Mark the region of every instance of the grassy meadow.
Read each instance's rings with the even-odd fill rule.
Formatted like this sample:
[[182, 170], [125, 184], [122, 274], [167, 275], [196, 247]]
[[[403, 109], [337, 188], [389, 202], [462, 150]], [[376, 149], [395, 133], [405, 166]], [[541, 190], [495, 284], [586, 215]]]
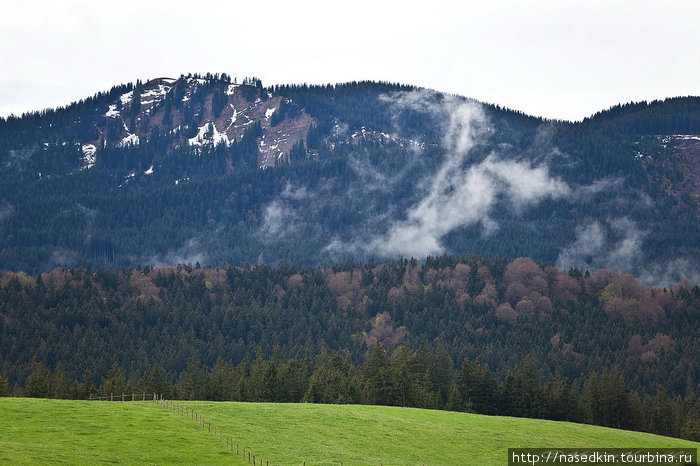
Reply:
[[[653, 435], [563, 422], [488, 416], [418, 409], [375, 406], [215, 402], [177, 402], [180, 406], [196, 413], [234, 439], [241, 452], [244, 447], [268, 464], [386, 464], [423, 464], [498, 465], [507, 464], [507, 449], [519, 447], [568, 447], [699, 448], [698, 443]], [[197, 422], [152, 402], [98, 402], [0, 398], [0, 417], [3, 427], [0, 431], [0, 464], [93, 464], [98, 463], [151, 464], [247, 464], [243, 457], [232, 452], [229, 447]]]
[[242, 459], [232, 455], [226, 446], [191, 422], [181, 419], [154, 402], [100, 402], [36, 399], [0, 398], [0, 464], [43, 464], [47, 465], [60, 464], [83, 465], [94, 464], [246, 464]]
[[507, 448], [544, 447], [598, 447], [671, 448], [686, 447], [699, 448], [698, 443], [654, 435], [564, 422], [478, 415], [453, 412], [378, 406], [293, 404], [249, 403], [181, 402], [187, 406], [222, 425], [225, 431], [234, 432], [241, 442], [254, 446], [265, 460], [275, 464], [343, 464], [410, 464], [507, 465]]

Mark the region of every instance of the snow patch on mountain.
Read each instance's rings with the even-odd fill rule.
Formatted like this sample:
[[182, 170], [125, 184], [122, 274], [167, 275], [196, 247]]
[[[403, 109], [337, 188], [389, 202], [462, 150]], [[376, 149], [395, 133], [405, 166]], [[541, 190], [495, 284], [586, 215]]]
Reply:
[[673, 138], [677, 140], [695, 140], [700, 141], [700, 136], [694, 135], [674, 135]]
[[139, 145], [140, 141], [139, 136], [135, 134], [129, 134], [126, 137], [122, 138], [122, 140], [116, 145], [119, 147], [126, 147], [132, 145]]
[[125, 105], [132, 101], [133, 95], [133, 91], [130, 91], [120, 96], [120, 100], [123, 106], [124, 105]]
[[230, 104], [230, 107], [233, 109], [233, 113], [231, 117], [230, 122], [226, 129], [227, 132], [232, 126], [233, 126], [236, 121], [237, 117], [237, 111], [233, 104]]
[[230, 146], [230, 142], [225, 132], [219, 132], [213, 122], [210, 122], [198, 128], [198, 134], [192, 138], [188, 139], [189, 146], [202, 146], [206, 144], [212, 144], [216, 146], [223, 143]]
[[160, 102], [165, 95], [173, 88], [169, 85], [160, 84], [155, 88], [150, 89], [144, 92], [140, 95], [141, 99], [141, 104], [145, 105], [153, 103]]
[[121, 115], [120, 114], [119, 110], [117, 110], [117, 105], [112, 103], [109, 107], [109, 109], [105, 114], [106, 117], [111, 118], [115, 118]]
[[97, 150], [94, 144], [83, 144], [82, 147], [83, 158], [84, 164], [81, 170], [88, 169], [92, 168], [96, 162], [96, 154]]

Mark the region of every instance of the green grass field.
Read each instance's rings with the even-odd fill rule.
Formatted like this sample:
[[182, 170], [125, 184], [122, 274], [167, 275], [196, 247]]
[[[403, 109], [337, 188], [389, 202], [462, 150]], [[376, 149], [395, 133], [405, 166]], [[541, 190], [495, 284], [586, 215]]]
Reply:
[[[181, 406], [194, 410], [233, 438], [240, 448], [251, 449], [264, 464], [356, 464], [458, 464], [462, 465], [507, 464], [507, 449], [519, 447], [564, 447], [699, 448], [698, 443], [652, 435], [570, 423], [477, 415], [405, 408], [366, 406], [213, 402], [179, 402]], [[135, 463], [142, 464], [246, 464], [241, 455], [237, 456], [213, 435], [192, 420], [172, 412], [153, 402], [90, 402], [0, 398], [0, 412], [3, 428], [0, 432], [0, 463], [41, 464]]]
[[0, 398], [0, 464], [155, 464], [246, 464], [243, 459], [231, 454], [226, 447], [211, 435], [203, 431], [193, 422], [188, 422], [153, 402], [98, 402], [34, 399]]

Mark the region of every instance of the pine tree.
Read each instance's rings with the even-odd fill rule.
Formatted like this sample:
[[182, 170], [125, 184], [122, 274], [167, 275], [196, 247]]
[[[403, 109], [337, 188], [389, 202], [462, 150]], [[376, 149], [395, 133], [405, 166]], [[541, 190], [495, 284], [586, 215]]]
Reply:
[[597, 372], [592, 372], [585, 384], [583, 397], [585, 418], [587, 423], [597, 425], [601, 425], [602, 419], [602, 402], [600, 380]]
[[417, 383], [414, 362], [414, 357], [405, 346], [401, 346], [394, 351], [390, 362], [391, 370], [391, 384], [394, 389], [394, 400], [392, 404], [396, 404], [400, 406], [417, 406], [416, 393], [416, 387]]
[[460, 396], [466, 411], [487, 414], [495, 414], [502, 411], [502, 402], [497, 381], [487, 368], [478, 362], [473, 363], [465, 359], [457, 379], [457, 387], [460, 392]]
[[391, 399], [392, 385], [390, 366], [389, 359], [381, 343], [377, 343], [374, 347], [372, 351], [368, 356], [362, 369], [362, 380], [365, 400], [368, 404], [379, 405], [385, 405], [389, 404]]
[[2, 373], [4, 374], [0, 374], [0, 397], [6, 397], [10, 395], [9, 381], [6, 373]]
[[156, 364], [146, 379], [146, 383], [144, 387], [144, 392], [146, 393], [163, 395], [168, 393], [169, 389], [169, 385], [165, 379], [161, 366], [158, 364]]
[[183, 399], [190, 400], [196, 400], [201, 399], [203, 388], [202, 377], [199, 360], [193, 355], [188, 361], [185, 371], [183, 372], [180, 384], [180, 392]]
[[119, 365], [115, 362], [110, 369], [106, 377], [101, 385], [100, 391], [103, 396], [120, 396], [124, 393], [131, 393], [132, 391], [131, 386]]
[[33, 362], [30, 366], [31, 371], [25, 382], [25, 390], [26, 396], [36, 398], [48, 398], [51, 394], [51, 374], [46, 369], [43, 362]]
[[233, 399], [234, 379], [234, 371], [230, 364], [226, 362], [223, 358], [219, 356], [206, 378], [204, 390], [206, 399], [217, 401], [226, 401]]
[[504, 387], [504, 392], [509, 401], [511, 415], [522, 417], [537, 418], [543, 417], [545, 408], [543, 388], [539, 379], [534, 359], [530, 354], [523, 361], [519, 367], [507, 377]]

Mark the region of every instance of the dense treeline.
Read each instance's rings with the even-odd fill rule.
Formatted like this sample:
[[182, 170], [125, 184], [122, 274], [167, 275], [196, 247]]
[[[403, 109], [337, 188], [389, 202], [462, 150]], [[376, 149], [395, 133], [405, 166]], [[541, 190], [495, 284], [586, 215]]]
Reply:
[[165, 378], [162, 367], [156, 365], [136, 379], [129, 379], [115, 363], [98, 385], [89, 371], [85, 371], [79, 380], [71, 380], [60, 366], [55, 372], [47, 370], [42, 362], [33, 362], [24, 386], [15, 386], [11, 392], [6, 377], [0, 377], [0, 395], [85, 399], [97, 396], [119, 396], [123, 393], [159, 393], [170, 399], [228, 401], [293, 402], [388, 405], [579, 422], [622, 429], [643, 431], [700, 441], [700, 402], [694, 393], [685, 398], [669, 396], [663, 386], [658, 386], [655, 393], [641, 398], [637, 392], [629, 390], [617, 365], [592, 374], [585, 380], [570, 381], [558, 375], [546, 382], [542, 381], [536, 363], [529, 355], [499, 383], [486, 364], [466, 359], [457, 368], [445, 348], [440, 345], [433, 349], [422, 346], [413, 352], [401, 345], [389, 356], [380, 342], [369, 351], [362, 365], [355, 366], [343, 352], [323, 353], [312, 359], [308, 353], [284, 361], [277, 352], [268, 359], [245, 357], [237, 366], [219, 357], [212, 367], [202, 367], [198, 359], [192, 357], [174, 385]]
[[700, 354], [700, 339], [697, 334], [700, 305], [700, 287], [661, 289], [640, 285], [632, 276], [601, 270], [589, 275], [573, 270], [568, 273], [521, 258], [510, 263], [473, 257], [461, 260], [445, 256], [429, 259], [423, 264], [406, 260], [377, 265], [372, 263], [297, 270], [289, 265], [210, 269], [189, 266], [111, 270], [59, 269], [35, 276], [5, 272], [0, 280], [0, 370], [13, 385], [26, 379], [31, 361], [42, 361], [50, 371], [60, 366], [70, 378], [79, 378], [86, 369], [100, 380], [116, 362], [131, 379], [159, 363], [167, 380], [175, 382], [193, 356], [210, 368], [221, 357], [238, 365], [249, 354], [289, 359], [301, 352], [315, 356], [324, 352], [345, 351], [353, 365], [360, 365], [369, 350], [380, 342], [389, 354], [402, 345], [415, 352], [422, 344], [441, 345], [452, 361], [479, 360], [501, 381], [529, 354], [534, 359], [545, 381], [557, 376], [581, 383], [592, 375], [618, 364], [628, 386], [642, 397], [653, 395], [660, 384], [673, 396], [687, 397], [698, 391], [700, 368], [694, 354]]

